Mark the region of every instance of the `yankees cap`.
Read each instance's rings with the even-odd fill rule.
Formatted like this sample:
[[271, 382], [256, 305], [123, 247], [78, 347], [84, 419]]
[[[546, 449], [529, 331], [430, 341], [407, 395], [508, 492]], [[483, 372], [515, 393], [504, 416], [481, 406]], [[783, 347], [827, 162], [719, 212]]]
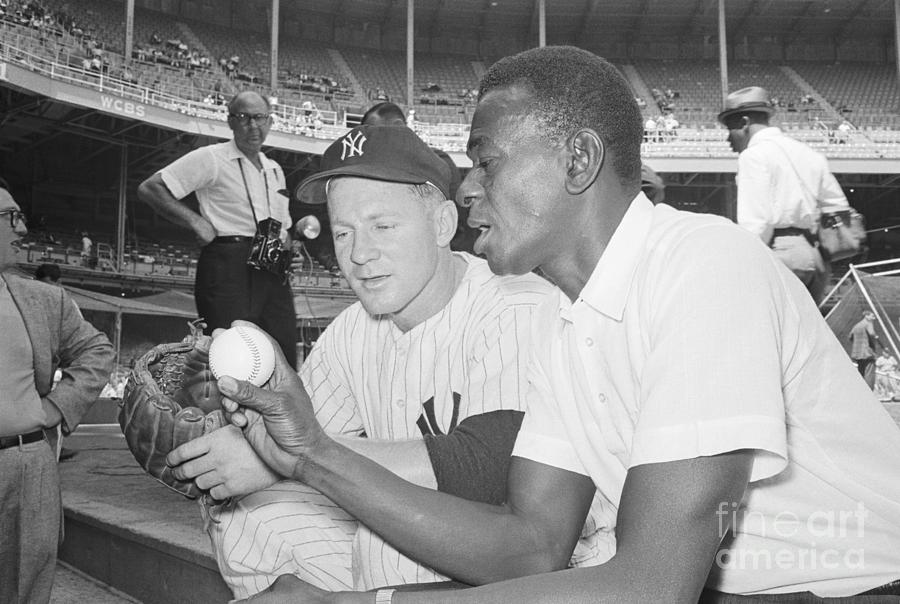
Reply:
[[363, 125], [354, 128], [332, 143], [323, 154], [320, 171], [303, 180], [296, 188], [294, 195], [297, 200], [311, 204], [326, 203], [326, 184], [333, 176], [353, 176], [391, 182], [414, 184], [429, 184], [436, 187], [448, 200], [451, 177], [448, 164], [439, 157], [408, 127], [397, 125]]

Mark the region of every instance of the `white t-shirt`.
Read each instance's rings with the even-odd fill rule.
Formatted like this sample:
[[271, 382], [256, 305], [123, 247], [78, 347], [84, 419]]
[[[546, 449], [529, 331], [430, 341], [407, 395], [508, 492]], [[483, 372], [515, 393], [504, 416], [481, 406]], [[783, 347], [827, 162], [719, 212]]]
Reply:
[[253, 236], [256, 231], [253, 214], [248, 197], [248, 190], [258, 222], [271, 217], [281, 221], [281, 240], [285, 240], [291, 221], [288, 209], [289, 200], [287, 196], [278, 192], [285, 190], [285, 178], [281, 167], [260, 152], [259, 157], [263, 168], [259, 171], [232, 141], [210, 145], [193, 150], [159, 171], [164, 183], [175, 198], [180, 199], [195, 191], [201, 215], [211, 223], [218, 236]]
[[513, 454], [589, 476], [614, 509], [618, 507], [627, 469], [644, 464], [682, 460], [743, 449], [755, 450], [750, 483], [740, 508], [720, 510], [735, 520], [716, 557], [706, 586], [729, 593], [812, 591], [821, 596], [843, 596], [861, 592], [900, 578], [900, 430], [865, 384], [798, 279], [757, 239], [722, 218], [676, 211], [665, 205], [654, 206], [641, 193], [630, 206], [579, 298], [573, 304], [562, 294], [540, 309], [527, 412]]

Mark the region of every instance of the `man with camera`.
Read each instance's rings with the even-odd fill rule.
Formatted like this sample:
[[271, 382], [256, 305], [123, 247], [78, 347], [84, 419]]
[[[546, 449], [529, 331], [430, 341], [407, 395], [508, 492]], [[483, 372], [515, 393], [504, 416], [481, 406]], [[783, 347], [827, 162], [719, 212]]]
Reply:
[[[209, 332], [218, 327], [228, 328], [237, 319], [252, 321], [270, 333], [278, 342], [291, 366], [296, 367], [296, 318], [291, 290], [287, 277], [291, 261], [289, 200], [285, 194], [285, 177], [280, 166], [260, 151], [269, 131], [271, 118], [269, 101], [253, 91], [243, 91], [234, 96], [228, 105], [228, 123], [234, 135], [233, 140], [193, 150], [146, 179], [138, 188], [138, 197], [165, 217], [192, 230], [202, 248], [195, 281], [195, 299], [198, 313], [207, 323]], [[180, 201], [192, 192], [197, 194], [199, 214]]]
[[771, 247], [776, 256], [801, 280], [817, 303], [823, 299], [831, 274], [828, 259], [823, 257], [817, 241], [817, 223], [820, 212], [846, 210], [850, 206], [837, 181], [829, 170], [826, 158], [805, 144], [787, 136], [777, 127], [770, 126], [769, 119], [776, 111], [765, 88], [755, 87], [742, 88], [728, 95], [718, 119], [729, 132], [728, 140], [733, 150], [739, 154], [737, 176], [737, 223], [755, 234]]

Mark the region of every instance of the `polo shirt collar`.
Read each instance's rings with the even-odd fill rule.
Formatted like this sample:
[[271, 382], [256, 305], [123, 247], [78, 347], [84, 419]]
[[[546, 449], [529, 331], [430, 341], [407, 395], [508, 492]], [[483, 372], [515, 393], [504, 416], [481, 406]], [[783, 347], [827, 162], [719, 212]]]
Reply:
[[[225, 155], [228, 160], [241, 159], [247, 159], [246, 155], [237, 147], [236, 143], [233, 139], [228, 142], [228, 144], [225, 149]], [[259, 152], [261, 165], [265, 168], [267, 168], [268, 159], [262, 151]]]
[[246, 159], [246, 157], [241, 150], [237, 147], [236, 143], [233, 139], [228, 142], [225, 152], [226, 157], [230, 160], [242, 158]]
[[753, 146], [767, 140], [771, 140], [783, 136], [781, 129], [773, 126], [769, 126], [758, 131], [750, 140], [747, 147]]
[[640, 260], [644, 252], [653, 217], [654, 206], [642, 191], [632, 201], [576, 302], [582, 301], [595, 310], [617, 321], [623, 320], [625, 307]]

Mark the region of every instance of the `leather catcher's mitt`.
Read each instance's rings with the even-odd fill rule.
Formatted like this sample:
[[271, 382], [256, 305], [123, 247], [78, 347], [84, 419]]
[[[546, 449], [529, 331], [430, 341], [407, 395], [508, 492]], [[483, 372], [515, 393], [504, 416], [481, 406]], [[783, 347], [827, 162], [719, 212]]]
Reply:
[[221, 407], [221, 396], [208, 366], [209, 336], [189, 337], [179, 343], [162, 344], [154, 347], [137, 360], [126, 384], [123, 397], [119, 405], [118, 420], [132, 454], [144, 470], [163, 484], [189, 498], [197, 498], [204, 493], [191, 481], [181, 481], [175, 478], [165, 460], [168, 453], [182, 444], [228, 424]]

